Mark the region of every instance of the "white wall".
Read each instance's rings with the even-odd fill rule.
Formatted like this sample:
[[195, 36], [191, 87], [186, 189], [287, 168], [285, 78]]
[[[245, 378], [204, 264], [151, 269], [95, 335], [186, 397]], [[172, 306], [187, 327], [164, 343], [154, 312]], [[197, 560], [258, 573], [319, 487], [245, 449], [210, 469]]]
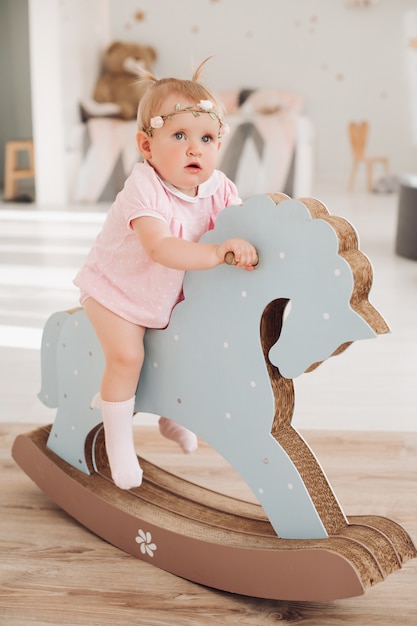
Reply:
[[67, 196], [67, 184], [65, 168], [64, 116], [60, 46], [60, 6], [52, 0], [31, 0], [29, 4], [29, 19], [33, 132], [36, 168], [36, 191], [37, 201], [42, 204], [56, 203], [65, 203]]
[[36, 162], [36, 200], [40, 205], [61, 204], [68, 202], [80, 157], [80, 123], [79, 106], [80, 98], [89, 96], [100, 70], [101, 53], [110, 39], [108, 0], [59, 0], [29, 0], [29, 28], [30, 40], [33, 130]]
[[[417, 18], [405, 20], [406, 11], [417, 10], [415, 0], [381, 0], [375, 7], [351, 8], [345, 0], [260, 0], [246, 4], [238, 0], [121, 0], [29, 0], [38, 12], [50, 4], [52, 14], [60, 13], [60, 24], [53, 24], [45, 17], [44, 40], [57, 38], [50, 28], [59, 28], [61, 47], [54, 54], [59, 57], [61, 86], [55, 85], [55, 95], [42, 96], [42, 90], [36, 89], [39, 103], [35, 107], [34, 133], [38, 133], [38, 150], [42, 150], [43, 134], [38, 130], [43, 126], [59, 136], [64, 125], [64, 148], [71, 173], [65, 172], [67, 183], [76, 165], [75, 137], [78, 126], [78, 102], [81, 97], [90, 96], [93, 85], [98, 76], [100, 53], [111, 40], [119, 39], [153, 45], [159, 56], [155, 69], [160, 76], [173, 75], [189, 77], [192, 69], [206, 56], [215, 55], [205, 74], [206, 82], [215, 90], [236, 89], [246, 87], [276, 87], [294, 91], [307, 96], [307, 111], [314, 123], [317, 135], [315, 176], [322, 181], [331, 179], [346, 184], [351, 164], [351, 158], [346, 129], [348, 121], [366, 119], [371, 123], [369, 152], [389, 156], [394, 174], [417, 170], [417, 122], [412, 123], [412, 110], [417, 117], [416, 108], [409, 105], [416, 102], [417, 64]], [[51, 58], [44, 68], [44, 79], [57, 76], [57, 61], [50, 50]], [[52, 196], [41, 191], [46, 187], [37, 181], [38, 200]], [[53, 116], [55, 126], [40, 119], [46, 111]], [[47, 177], [53, 173], [50, 155], [48, 165]], [[55, 168], [59, 167], [60, 155], [55, 152]]]
[[[4, 155], [6, 142], [10, 140], [23, 139], [28, 139], [32, 137], [29, 57], [28, 25], [28, 11], [27, 0], [0, 0], [0, 74], [1, 78], [0, 101], [0, 188], [4, 183]], [[19, 183], [20, 192], [27, 191], [32, 191], [32, 181], [26, 180]]]

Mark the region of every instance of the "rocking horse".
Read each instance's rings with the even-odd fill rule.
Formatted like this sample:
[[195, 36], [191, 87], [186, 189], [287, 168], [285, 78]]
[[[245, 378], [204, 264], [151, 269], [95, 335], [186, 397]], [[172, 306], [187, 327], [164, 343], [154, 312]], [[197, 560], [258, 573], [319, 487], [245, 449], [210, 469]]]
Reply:
[[192, 430], [221, 454], [249, 485], [260, 504], [250, 503], [213, 492], [175, 476], [141, 458], [145, 479], [139, 488], [121, 492], [111, 481], [99, 412], [89, 405], [99, 386], [103, 364], [101, 347], [82, 309], [52, 314], [45, 327], [42, 344], [42, 386], [39, 397], [47, 406], [58, 408], [54, 425], [17, 437], [12, 454], [25, 473], [57, 504], [97, 535], [132, 555], [179, 576], [218, 589], [262, 598], [318, 601], [357, 596], [417, 556], [414, 544], [402, 526], [386, 518], [371, 515], [347, 517], [311, 449], [291, 424], [295, 400], [293, 379], [315, 368], [331, 356], [341, 354], [354, 340], [372, 338], [389, 331], [387, 324], [368, 299], [373, 273], [368, 259], [360, 252], [355, 231], [345, 219], [331, 215], [322, 203], [314, 199], [293, 200], [282, 194], [250, 197], [242, 207], [229, 207], [220, 214], [214, 229], [203, 236], [205, 242], [219, 242], [233, 236], [250, 240], [258, 250], [259, 262], [254, 272], [237, 272], [225, 263], [213, 270], [187, 272], [184, 283], [184, 299], [174, 308], [168, 328], [145, 332], [146, 355], [136, 396], [136, 410], [166, 416]]

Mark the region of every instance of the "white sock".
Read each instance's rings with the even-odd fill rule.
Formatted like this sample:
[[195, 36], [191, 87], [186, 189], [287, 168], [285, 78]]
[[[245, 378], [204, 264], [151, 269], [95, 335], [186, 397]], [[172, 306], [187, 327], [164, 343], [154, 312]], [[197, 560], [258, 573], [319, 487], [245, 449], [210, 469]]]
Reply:
[[184, 453], [190, 453], [195, 451], [198, 447], [198, 441], [196, 435], [186, 428], [165, 417], [159, 417], [159, 429], [161, 434], [167, 438], [175, 441], [180, 445]]
[[134, 447], [133, 436], [133, 413], [135, 401], [135, 396], [129, 400], [120, 402], [108, 402], [101, 399], [101, 407], [105, 436], [106, 449], [109, 461], [112, 477], [115, 484], [122, 489], [128, 489], [140, 486], [142, 482], [142, 476], [143, 472], [139, 464]]

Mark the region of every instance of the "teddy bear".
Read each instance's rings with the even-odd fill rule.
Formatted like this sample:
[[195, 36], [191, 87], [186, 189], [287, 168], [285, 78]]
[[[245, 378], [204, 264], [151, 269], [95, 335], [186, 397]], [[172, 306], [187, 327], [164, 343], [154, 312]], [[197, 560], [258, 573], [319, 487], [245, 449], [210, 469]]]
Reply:
[[142, 68], [151, 71], [152, 64], [157, 58], [156, 52], [153, 47], [134, 43], [115, 41], [106, 49], [103, 58], [103, 73], [97, 82], [93, 94], [93, 100], [82, 101], [82, 114], [83, 120], [96, 116], [105, 116], [118, 117], [124, 120], [130, 120], [136, 117], [138, 105], [143, 94], [143, 89], [137, 82]]

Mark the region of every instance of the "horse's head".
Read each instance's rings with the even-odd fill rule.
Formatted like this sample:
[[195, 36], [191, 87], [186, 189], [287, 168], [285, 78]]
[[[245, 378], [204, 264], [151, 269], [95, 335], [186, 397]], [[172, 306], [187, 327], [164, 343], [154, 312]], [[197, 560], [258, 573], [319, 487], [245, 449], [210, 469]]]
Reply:
[[292, 379], [313, 368], [333, 354], [337, 354], [355, 340], [376, 337], [375, 333], [368, 323], [349, 307], [336, 307], [333, 302], [317, 301], [314, 296], [301, 301], [289, 301], [286, 311], [279, 340], [269, 351], [269, 358], [272, 364], [276, 366], [283, 377]]
[[251, 241], [259, 251], [259, 266], [250, 277], [251, 284], [257, 283], [256, 298], [263, 307], [273, 300], [286, 299], [288, 304], [284, 313], [281, 333], [278, 340], [269, 351], [269, 359], [285, 378], [294, 378], [332, 355], [341, 351], [354, 340], [370, 338], [389, 330], [385, 322], [367, 299], [372, 282], [372, 269], [368, 259], [359, 251], [356, 233], [350, 224], [343, 218], [331, 216], [323, 204], [314, 199], [292, 200], [280, 193], [273, 196], [253, 196], [241, 207], [231, 207], [221, 213], [214, 231], [204, 238], [214, 241], [233, 236], [243, 237]]

